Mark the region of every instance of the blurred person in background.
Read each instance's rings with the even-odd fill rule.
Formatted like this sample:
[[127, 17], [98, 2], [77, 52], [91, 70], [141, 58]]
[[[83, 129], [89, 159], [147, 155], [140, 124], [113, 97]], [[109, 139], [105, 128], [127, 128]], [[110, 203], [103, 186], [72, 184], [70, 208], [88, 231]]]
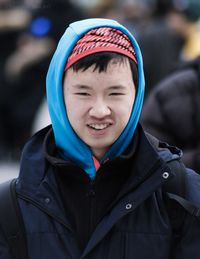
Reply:
[[39, 8], [37, 8], [33, 9], [33, 19], [40, 18], [40, 17], [45, 18], [50, 21], [50, 27], [49, 35], [54, 39], [56, 43], [60, 38], [63, 32], [67, 27], [67, 25], [76, 20], [81, 19], [87, 16], [87, 12], [74, 4], [73, 1], [67, 0], [41, 0], [41, 2]]
[[187, 166], [192, 168], [198, 172], [200, 172], [200, 56], [192, 60], [181, 64], [177, 70], [168, 76], [155, 86], [147, 98], [142, 111], [141, 122], [145, 129], [146, 130], [161, 140], [170, 144], [173, 144], [179, 147], [183, 150], [183, 160]]
[[171, 18], [171, 26], [180, 31], [184, 37], [185, 41], [181, 52], [181, 59], [184, 60], [190, 60], [195, 58], [200, 55], [200, 1], [198, 0], [181, 0], [183, 1], [174, 0], [176, 9], [175, 8], [176, 12], [175, 20], [177, 16], [179, 20], [180, 18], [181, 22], [177, 22], [173, 20], [173, 15]]
[[146, 97], [148, 96], [155, 84], [161, 80], [162, 78], [171, 73], [172, 70], [180, 60], [180, 54], [185, 40], [183, 36], [179, 31], [174, 29], [169, 22], [169, 17], [173, 11], [174, 7], [172, 1], [164, 0], [155, 0], [150, 13], [148, 20], [145, 27], [143, 25], [143, 29], [138, 32], [138, 36], [137, 38], [142, 50], [144, 61], [144, 65], [146, 85]]
[[7, 78], [5, 72], [5, 68], [7, 60], [12, 52], [15, 50], [18, 38], [24, 30], [28, 25], [31, 19], [30, 12], [20, 7], [20, 3], [16, 1], [14, 6], [12, 1], [7, 0], [1, 1], [0, 2], [0, 40], [1, 44], [0, 53], [0, 88], [1, 92], [0, 99], [0, 160], [10, 157], [11, 150], [15, 148], [13, 144], [12, 137], [14, 133], [15, 124], [12, 121], [12, 116], [10, 116], [10, 110], [15, 111], [16, 107], [12, 102], [12, 97], [14, 93], [12, 88], [8, 86]]
[[[77, 19], [83, 18], [83, 13], [66, 0], [49, 1], [44, 0], [36, 2], [26, 1], [17, 7], [19, 11], [29, 13], [29, 18], [18, 33], [13, 41], [9, 33], [8, 37], [3, 36], [4, 47], [6, 51], [3, 53], [4, 59], [1, 66], [1, 77], [5, 80], [1, 84], [3, 95], [1, 95], [1, 121], [0, 140], [1, 160], [13, 160], [18, 161], [23, 146], [26, 140], [32, 133], [32, 125], [40, 105], [43, 101], [45, 94], [45, 81], [46, 73], [51, 56], [55, 48], [58, 39], [69, 23]], [[13, 15], [13, 26], [15, 29], [17, 23], [24, 17], [18, 15], [14, 21]], [[6, 27], [5, 31], [8, 32], [8, 28]]]
[[109, 12], [116, 9], [116, 0], [92, 0], [94, 1], [86, 0], [68, 0], [72, 3], [78, 8], [79, 8], [89, 17], [97, 17], [95, 18], [102, 17], [106, 17]]

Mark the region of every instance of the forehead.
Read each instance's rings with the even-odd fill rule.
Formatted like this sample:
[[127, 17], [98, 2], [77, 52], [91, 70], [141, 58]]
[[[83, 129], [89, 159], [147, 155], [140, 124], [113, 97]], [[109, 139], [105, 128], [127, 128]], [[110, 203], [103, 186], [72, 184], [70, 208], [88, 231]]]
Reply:
[[126, 58], [122, 59], [114, 58], [103, 64], [102, 62], [94, 62], [85, 66], [82, 66], [77, 69], [76, 67], [71, 67], [64, 73], [64, 77], [68, 76], [69, 74], [74, 76], [78, 75], [82, 75], [83, 76], [89, 74], [94, 75], [92, 74], [99, 75], [105, 75], [105, 74], [109, 75], [111, 71], [112, 72], [115, 73], [116, 71], [127, 72], [131, 72], [131, 67], [128, 59]]
[[113, 61], [108, 64], [106, 71], [103, 71], [99, 72], [99, 70], [95, 70], [95, 65], [90, 66], [88, 69], [75, 71], [71, 68], [66, 71], [64, 79], [64, 90], [69, 89], [67, 90], [74, 89], [92, 89], [100, 91], [102, 90], [102, 91], [109, 88], [109, 89], [113, 89], [120, 86], [120, 89], [125, 89], [123, 90], [130, 88], [135, 87], [133, 80], [130, 66], [129, 62], [117, 62]]

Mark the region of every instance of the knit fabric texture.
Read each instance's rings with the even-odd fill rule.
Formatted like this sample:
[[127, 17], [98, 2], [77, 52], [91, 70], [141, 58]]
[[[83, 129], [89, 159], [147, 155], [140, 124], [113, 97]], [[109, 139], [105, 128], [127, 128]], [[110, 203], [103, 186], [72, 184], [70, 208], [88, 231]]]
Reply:
[[136, 55], [131, 43], [129, 39], [124, 33], [119, 30], [113, 28], [105, 27], [100, 27], [102, 28], [97, 28], [93, 29], [88, 32], [77, 42], [70, 55], [68, 59], [67, 63], [65, 67], [65, 71], [72, 65], [80, 59], [89, 55], [92, 54], [99, 52], [116, 52], [124, 55], [130, 58], [137, 64]]

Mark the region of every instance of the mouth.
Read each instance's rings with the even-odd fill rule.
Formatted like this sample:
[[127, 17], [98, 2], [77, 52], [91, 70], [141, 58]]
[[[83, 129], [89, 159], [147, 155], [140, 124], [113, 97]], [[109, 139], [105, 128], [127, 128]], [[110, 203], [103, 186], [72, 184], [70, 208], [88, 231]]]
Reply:
[[92, 124], [88, 124], [87, 126], [92, 129], [98, 131], [104, 130], [110, 126], [112, 124], [108, 123], [97, 123], [99, 124], [95, 123], [90, 123]]

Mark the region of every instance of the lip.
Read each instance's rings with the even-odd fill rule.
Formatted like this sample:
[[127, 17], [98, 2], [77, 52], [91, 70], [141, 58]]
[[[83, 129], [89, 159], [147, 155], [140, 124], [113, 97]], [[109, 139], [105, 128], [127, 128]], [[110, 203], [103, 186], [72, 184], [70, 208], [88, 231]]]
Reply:
[[102, 130], [107, 128], [112, 124], [108, 123], [91, 123], [87, 125], [89, 126], [89, 127], [94, 129], [97, 130]]
[[[91, 124], [87, 124], [88, 131], [91, 135], [96, 137], [104, 135], [111, 129], [109, 128], [113, 125], [110, 123], [89, 123]], [[107, 124], [109, 125], [105, 128], [101, 129], [95, 129], [89, 126], [90, 125], [92, 124], [99, 124], [104, 125], [102, 124]]]

